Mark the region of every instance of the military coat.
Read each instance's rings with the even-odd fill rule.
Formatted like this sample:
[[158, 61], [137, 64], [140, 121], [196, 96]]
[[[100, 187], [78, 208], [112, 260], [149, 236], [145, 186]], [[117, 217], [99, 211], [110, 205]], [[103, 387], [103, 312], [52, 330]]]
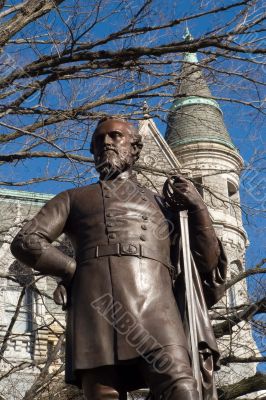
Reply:
[[[176, 232], [176, 223], [172, 214], [166, 206], [162, 197], [143, 187], [134, 178], [126, 179], [121, 178], [114, 181], [103, 181], [83, 187], [65, 191], [51, 199], [29, 223], [22, 230], [13, 241], [12, 250], [16, 257], [39, 270], [45, 272], [45, 265], [52, 264], [56, 275], [60, 275], [62, 266], [69, 262], [69, 258], [53, 250], [51, 243], [62, 233], [66, 233], [71, 241], [75, 252], [76, 270], [69, 288], [69, 298], [67, 314], [66, 351], [66, 380], [70, 383], [77, 383], [75, 372], [81, 369], [88, 369], [106, 365], [114, 365], [123, 360], [130, 360], [147, 353], [152, 349], [168, 345], [175, 344], [187, 347], [179, 310], [176, 303], [172, 288], [173, 281], [170, 250], [173, 236]], [[210, 347], [217, 351], [215, 340], [210, 338]], [[216, 279], [216, 273], [212, 273], [212, 279]], [[216, 271], [220, 277], [219, 264]]]

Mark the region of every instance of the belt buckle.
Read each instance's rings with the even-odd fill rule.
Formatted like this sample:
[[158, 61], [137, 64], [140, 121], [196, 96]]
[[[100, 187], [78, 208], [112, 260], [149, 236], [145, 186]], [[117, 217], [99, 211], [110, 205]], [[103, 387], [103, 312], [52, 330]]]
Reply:
[[139, 253], [140, 253], [137, 245], [128, 243], [130, 244], [121, 244], [120, 247], [120, 254], [123, 255], [139, 255]]

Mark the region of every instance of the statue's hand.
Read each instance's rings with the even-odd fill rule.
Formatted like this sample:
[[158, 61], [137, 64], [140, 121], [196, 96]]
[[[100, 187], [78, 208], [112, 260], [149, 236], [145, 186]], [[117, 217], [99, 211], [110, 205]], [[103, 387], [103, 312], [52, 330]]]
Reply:
[[176, 176], [171, 179], [171, 184], [176, 203], [180, 204], [181, 208], [190, 211], [195, 211], [207, 208], [202, 198], [193, 183], [181, 176]]
[[67, 291], [65, 287], [62, 283], [59, 283], [53, 294], [53, 297], [54, 301], [57, 305], [61, 305], [63, 310], [66, 310], [67, 306]]

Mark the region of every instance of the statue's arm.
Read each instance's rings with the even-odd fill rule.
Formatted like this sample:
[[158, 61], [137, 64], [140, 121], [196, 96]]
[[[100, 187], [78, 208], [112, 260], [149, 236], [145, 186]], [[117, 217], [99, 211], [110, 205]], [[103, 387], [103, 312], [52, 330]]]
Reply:
[[209, 273], [217, 267], [219, 261], [220, 253], [220, 248], [218, 240], [212, 224], [212, 222], [208, 210], [206, 206], [203, 202], [199, 207], [188, 212], [188, 217], [190, 237], [190, 243], [192, 252], [199, 272], [204, 273]]
[[27, 223], [18, 233], [11, 244], [11, 252], [18, 260], [45, 275], [50, 275], [60, 277], [66, 286], [70, 282], [74, 274], [76, 268], [76, 264], [75, 260], [68, 256], [52, 245], [52, 242], [58, 238], [64, 231], [70, 209], [70, 201], [68, 192], [62, 192], [49, 201], [32, 220]]
[[188, 209], [188, 217], [191, 249], [198, 269], [200, 273], [207, 274], [214, 270], [218, 266], [220, 253], [219, 243], [215, 233], [207, 207], [194, 185], [187, 179], [181, 176], [175, 176], [171, 185], [177, 213], [181, 209]]
[[[223, 296], [225, 289], [226, 274], [227, 268], [227, 259], [221, 243], [216, 236], [208, 210], [202, 198], [192, 183], [181, 176], [175, 177], [172, 187], [174, 199], [177, 206], [176, 213], [181, 209], [188, 209], [188, 216], [190, 243], [191, 248], [194, 259], [201, 278], [204, 295], [208, 307], [212, 306]], [[177, 279], [176, 284], [180, 286], [180, 280]]]
[[192, 252], [198, 270], [200, 274], [205, 299], [208, 309], [218, 302], [224, 295], [225, 289], [227, 266], [227, 259], [222, 244], [218, 239], [215, 232], [206, 206], [206, 208], [202, 208], [195, 212], [188, 212], [189, 220], [190, 240]]

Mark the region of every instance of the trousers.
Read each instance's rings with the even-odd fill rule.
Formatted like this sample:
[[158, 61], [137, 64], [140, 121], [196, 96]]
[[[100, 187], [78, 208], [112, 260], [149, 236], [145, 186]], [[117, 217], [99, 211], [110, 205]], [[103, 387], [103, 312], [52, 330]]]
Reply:
[[[151, 393], [152, 399], [157, 400], [161, 399], [166, 400], [199, 400], [196, 381], [193, 377], [190, 362], [186, 347], [174, 345], [170, 345], [161, 349], [157, 349], [133, 360], [130, 364], [126, 365], [121, 364], [109, 366], [104, 366], [88, 370], [81, 370], [79, 371], [86, 400], [120, 399], [124, 399], [122, 392], [124, 384], [128, 378], [128, 374], [132, 374], [137, 373], [141, 375], [146, 386], [150, 389]], [[109, 396], [107, 395], [109, 387]]]

